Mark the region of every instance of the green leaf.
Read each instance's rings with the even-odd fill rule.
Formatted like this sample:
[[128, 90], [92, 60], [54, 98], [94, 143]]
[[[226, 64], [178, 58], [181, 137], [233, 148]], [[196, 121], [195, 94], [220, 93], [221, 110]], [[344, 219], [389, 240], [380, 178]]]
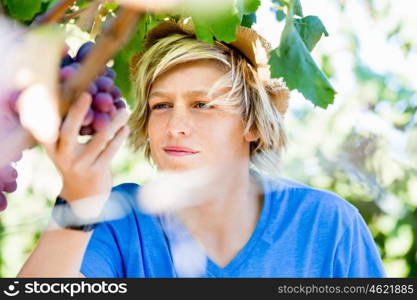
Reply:
[[7, 0], [6, 2], [10, 16], [18, 20], [23, 21], [28, 21], [32, 20], [35, 15], [41, 11], [42, 0]]
[[236, 31], [241, 22], [241, 17], [240, 17], [236, 8], [234, 8], [234, 12], [232, 7], [231, 10], [227, 12], [224, 16], [220, 18], [215, 22], [211, 24], [211, 28], [215, 38], [220, 41], [231, 42], [236, 39]]
[[146, 32], [148, 18], [147, 16], [140, 19], [135, 32], [130, 40], [118, 53], [114, 58], [114, 62], [113, 69], [116, 71], [117, 75], [115, 82], [117, 86], [121, 89], [123, 95], [130, 104], [132, 100], [131, 98], [132, 94], [131, 88], [132, 84], [130, 78], [130, 72], [129, 65], [130, 61], [134, 54], [142, 50], [143, 50], [143, 42]]
[[51, 0], [44, 3], [47, 3], [47, 7], [46, 9], [48, 10], [54, 6], [58, 1], [59, 3], [59, 0]]
[[206, 23], [202, 20], [200, 20], [197, 18], [193, 18], [194, 22], [195, 29], [197, 38], [210, 44], [213, 44], [214, 42], [213, 35], [214, 35], [211, 29], [210, 30], [210, 25]]
[[[220, 41], [230, 42], [236, 40], [236, 31], [242, 20], [245, 8], [243, 0], [221, 0], [211, 1], [189, 0], [184, 0], [183, 4], [178, 12], [183, 18], [192, 17], [194, 24], [197, 38], [210, 44], [213, 44], [214, 38]], [[247, 1], [247, 10], [254, 9], [255, 5], [250, 3], [254, 1]]]
[[256, 14], [254, 13], [250, 13], [252, 14], [244, 15], [242, 20], [241, 25], [242, 26], [246, 27], [251, 28], [254, 23], [256, 23], [257, 19]]
[[279, 21], [281, 21], [285, 19], [286, 17], [286, 13], [285, 15], [284, 11], [280, 10], [277, 10], [276, 13], [276, 19]]
[[193, 20], [195, 25], [196, 33], [197, 38], [210, 44], [213, 44], [213, 37], [220, 41], [229, 42], [236, 40], [236, 31], [241, 22], [242, 17], [241, 13], [238, 9], [233, 1], [227, 0], [222, 9], [211, 14], [200, 13], [192, 15]]
[[286, 2], [281, 0], [273, 0], [271, 1], [279, 6], [284, 7], [286, 6]]
[[[285, 19], [286, 15], [283, 9], [284, 9], [285, 7], [285, 3], [279, 0], [273, 0], [271, 1], [279, 7], [277, 8], [271, 7], [271, 9], [274, 13], [275, 11], [276, 19], [279, 21], [281, 21]], [[280, 9], [281, 7], [282, 9]]]
[[119, 4], [114, 2], [107, 2], [103, 4], [104, 7], [110, 11], [115, 11], [119, 6]]
[[[84, 8], [90, 5], [91, 3], [92, 5], [92, 1], [90, 0], [77, 0], [76, 2], [76, 6], [80, 9]], [[110, 4], [110, 5], [113, 3], [104, 3], [104, 5]]]
[[269, 62], [271, 66], [271, 76], [275, 78], [283, 77], [289, 89], [293, 90], [296, 89], [303, 94], [305, 98], [312, 102], [313, 104], [326, 109], [328, 105], [333, 103], [336, 92], [331, 85], [327, 78], [314, 61], [307, 48], [294, 26], [292, 18], [288, 18], [281, 37], [280, 46], [272, 51]]
[[243, 0], [243, 14], [248, 14], [256, 12], [261, 3], [260, 0]]
[[321, 21], [317, 16], [309, 16], [299, 19], [294, 19], [294, 25], [307, 48], [311, 52], [323, 34], [328, 37], [328, 33], [325, 27]]
[[294, 0], [294, 14], [300, 17], [304, 17], [302, 8], [300, 0]]
[[116, 86], [120, 88], [122, 95], [130, 105], [133, 103], [133, 95], [131, 77], [130, 79], [129, 62], [131, 57], [125, 52], [121, 52], [115, 56], [113, 60], [114, 62], [113, 68], [117, 75], [115, 81]]
[[132, 83], [130, 78], [130, 74], [129, 65], [132, 58], [135, 54], [143, 50], [143, 42], [147, 32], [162, 20], [162, 18], [157, 18], [152, 15], [148, 14], [141, 18], [137, 26], [136, 31], [133, 35], [129, 42], [122, 48], [114, 58], [114, 62], [113, 69], [116, 71], [117, 75], [115, 82], [117, 86], [121, 89], [123, 95], [129, 104], [133, 104], [134, 100], [133, 96]]
[[[298, 16], [303, 17], [303, 12], [300, 0], [272, 0], [272, 2], [279, 6], [283, 8], [287, 6], [288, 10], [291, 5], [293, 6], [294, 14]], [[280, 13], [280, 19], [276, 18], [280, 21], [282, 20], [282, 17]], [[284, 14], [285, 16], [285, 14], [281, 9], [282, 14]]]

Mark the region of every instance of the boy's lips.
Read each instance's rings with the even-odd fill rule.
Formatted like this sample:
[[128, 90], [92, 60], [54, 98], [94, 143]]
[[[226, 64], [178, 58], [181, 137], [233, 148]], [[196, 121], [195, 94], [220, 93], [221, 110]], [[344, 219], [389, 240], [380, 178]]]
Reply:
[[164, 147], [163, 149], [167, 154], [175, 156], [182, 156], [195, 154], [199, 152], [199, 151], [187, 147], [177, 146], [166, 146], [168, 147]]

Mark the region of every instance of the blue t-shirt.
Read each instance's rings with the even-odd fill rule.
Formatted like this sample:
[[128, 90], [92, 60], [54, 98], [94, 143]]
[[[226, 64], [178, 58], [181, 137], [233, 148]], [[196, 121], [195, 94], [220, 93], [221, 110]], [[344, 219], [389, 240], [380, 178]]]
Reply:
[[122, 184], [113, 188], [111, 202], [116, 203], [117, 208], [124, 213], [123, 217], [100, 224], [93, 233], [85, 252], [80, 272], [87, 277], [269, 277], [386, 277], [382, 262], [366, 224], [357, 209], [349, 203], [332, 192], [313, 188], [292, 180], [285, 179], [273, 180], [263, 176], [262, 181], [264, 198], [262, 210], [257, 224], [249, 240], [233, 259], [223, 269], [212, 261], [173, 214], [153, 215], [144, 213], [137, 204], [136, 197], [139, 185], [131, 183]]

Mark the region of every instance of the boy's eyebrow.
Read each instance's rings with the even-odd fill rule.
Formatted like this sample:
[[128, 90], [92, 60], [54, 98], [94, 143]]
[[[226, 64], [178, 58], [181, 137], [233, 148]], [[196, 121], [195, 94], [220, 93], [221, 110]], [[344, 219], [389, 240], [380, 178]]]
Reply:
[[[209, 94], [209, 90], [204, 88], [198, 88], [185, 92], [183, 96], [190, 97], [206, 96]], [[172, 94], [164, 90], [155, 90], [150, 93], [149, 98], [154, 97], [166, 97], [166, 96], [170, 97], [171, 95]]]

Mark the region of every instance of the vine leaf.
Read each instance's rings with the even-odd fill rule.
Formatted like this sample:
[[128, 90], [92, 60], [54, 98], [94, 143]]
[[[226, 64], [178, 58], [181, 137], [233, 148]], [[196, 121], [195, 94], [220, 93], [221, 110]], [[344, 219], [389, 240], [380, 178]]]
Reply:
[[294, 0], [294, 14], [300, 17], [304, 17], [302, 8], [300, 0]]
[[10, 16], [18, 20], [23, 21], [28, 21], [32, 20], [35, 15], [41, 11], [42, 5], [43, 0], [6, 0], [3, 2], [7, 5]]
[[[236, 28], [240, 25], [243, 12], [236, 7], [236, 3], [234, 1], [226, 0], [215, 10], [210, 10], [207, 6], [207, 9], [192, 9], [188, 11], [188, 15], [192, 17], [194, 24], [197, 38], [210, 44], [213, 44], [214, 38], [220, 41], [230, 42], [236, 39]], [[209, 5], [206, 3], [202, 5]]]
[[329, 35], [325, 27], [321, 21], [317, 16], [309, 16], [299, 19], [294, 19], [294, 25], [307, 48], [311, 52], [322, 36], [323, 35], [328, 36]]
[[[296, 29], [294, 25], [294, 21], [292, 14], [288, 14], [285, 27], [281, 36], [280, 44], [277, 49], [272, 50], [269, 62], [271, 66], [271, 76], [275, 78], [283, 77], [289, 89], [293, 90], [296, 89], [303, 94], [306, 99], [310, 101], [315, 105], [324, 108], [333, 103], [336, 92], [324, 74], [313, 60], [305, 43]], [[313, 43], [308, 41], [310, 47]]]
[[260, 5], [260, 0], [243, 0], [243, 8], [241, 8], [243, 15], [243, 17], [240, 25], [246, 27], [251, 28], [253, 24], [257, 22], [256, 12]]
[[114, 58], [114, 64], [113, 69], [116, 71], [117, 75], [115, 83], [121, 90], [124, 96], [128, 103], [132, 104], [134, 99], [133, 98], [132, 84], [130, 79], [129, 64], [133, 56], [138, 52], [143, 50], [143, 42], [147, 31], [149, 30], [157, 24], [163, 19], [161, 18], [157, 18], [151, 15], [152, 14], [147, 14], [139, 20], [136, 29], [130, 40], [118, 53]]
[[[289, 5], [288, 0], [272, 0], [273, 3], [279, 7], [283, 8], [281, 9], [279, 9], [279, 8], [275, 10], [276, 18], [279, 21], [281, 21], [285, 19], [286, 17], [286, 15], [283, 9]], [[294, 14], [300, 17], [304, 17], [302, 8], [300, 0], [291, 0], [294, 1], [292, 5], [293, 5], [294, 9]]]
[[280, 21], [284, 20], [286, 16], [286, 15], [283, 9], [286, 7], [285, 3], [283, 1], [279, 0], [272, 0], [272, 2], [279, 8], [271, 10], [275, 11], [276, 17], [277, 20]]
[[256, 12], [261, 3], [261, 1], [259, 0], [243, 0], [243, 14], [248, 14]]
[[244, 15], [242, 20], [241, 25], [242, 26], [246, 27], [251, 28], [254, 23], [256, 23], [257, 19], [255, 12], [250, 14]]
[[[185, 18], [190, 17], [193, 19], [196, 35], [198, 39], [210, 44], [214, 44], [214, 39], [226, 42], [231, 42], [235, 40], [237, 27], [241, 24], [245, 15], [249, 15], [256, 12], [260, 4], [260, 0], [214, 0], [210, 1], [190, 0], [184, 0], [183, 5], [178, 9], [177, 14]], [[245, 19], [243, 23], [247, 26], [253, 25], [253, 16]]]

